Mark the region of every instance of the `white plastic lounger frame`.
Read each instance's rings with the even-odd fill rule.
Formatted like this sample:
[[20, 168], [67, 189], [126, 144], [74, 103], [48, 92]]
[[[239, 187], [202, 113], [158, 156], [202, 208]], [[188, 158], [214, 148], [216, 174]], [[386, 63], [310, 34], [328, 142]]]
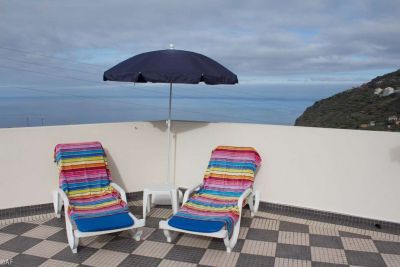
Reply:
[[[137, 219], [133, 214], [129, 212], [129, 216], [133, 219], [134, 223], [132, 226], [128, 227], [115, 229], [111, 230], [90, 232], [82, 232], [77, 229], [74, 229], [68, 214], [69, 201], [67, 196], [62, 189], [57, 189], [59, 190], [53, 192], [53, 200], [56, 217], [59, 218], [61, 217], [61, 210], [63, 205], [64, 207], [65, 213], [66, 229], [68, 241], [70, 247], [73, 253], [77, 253], [77, 248], [79, 244], [79, 238], [84, 237], [94, 236], [112, 233], [121, 231], [130, 230], [136, 228], [142, 227], [146, 224], [143, 219]], [[121, 199], [127, 203], [126, 193], [121, 187], [114, 183], [109, 184], [120, 193]], [[134, 236], [135, 241], [139, 241], [142, 233], [142, 231], [137, 231]]]
[[[243, 202], [247, 199], [251, 212], [252, 218], [258, 209], [259, 203], [260, 193], [249, 188], [243, 192], [238, 200], [239, 214], [239, 219], [236, 223], [231, 237], [230, 239], [226, 227], [216, 232], [209, 233], [189, 231], [178, 228], [173, 227], [168, 224], [169, 219], [165, 220], [159, 222], [159, 228], [164, 230], [164, 234], [167, 239], [167, 242], [172, 242], [171, 236], [169, 231], [173, 231], [211, 237], [216, 238], [222, 238], [226, 247], [228, 253], [230, 253], [236, 244], [239, 235], [242, 210]], [[200, 184], [188, 189], [185, 192], [182, 205], [187, 202], [191, 194], [195, 191], [199, 190], [202, 184]]]

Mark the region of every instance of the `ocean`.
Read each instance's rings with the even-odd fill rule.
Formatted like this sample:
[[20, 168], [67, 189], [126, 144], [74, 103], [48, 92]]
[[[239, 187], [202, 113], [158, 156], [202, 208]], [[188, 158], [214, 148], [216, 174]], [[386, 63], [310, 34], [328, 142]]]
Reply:
[[[119, 86], [117, 82], [106, 86], [70, 88], [34, 88], [24, 87], [0, 89], [0, 128], [35, 126], [137, 121], [144, 121], [165, 120], [168, 115], [168, 104], [169, 84], [154, 85], [150, 84], [123, 85]], [[199, 85], [174, 85], [173, 89], [172, 112], [172, 119], [179, 120], [217, 122], [236, 122], [287, 125], [293, 125], [296, 118], [302, 114], [305, 109], [316, 101], [358, 85], [353, 83], [328, 83], [324, 84], [306, 83], [297, 84], [289, 83], [281, 84], [247, 84], [215, 86]]]

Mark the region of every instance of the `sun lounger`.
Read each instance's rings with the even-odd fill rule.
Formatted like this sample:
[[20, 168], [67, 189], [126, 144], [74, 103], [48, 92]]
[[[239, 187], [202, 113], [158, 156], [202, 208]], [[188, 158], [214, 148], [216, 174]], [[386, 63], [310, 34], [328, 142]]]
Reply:
[[159, 226], [163, 230], [168, 242], [171, 242], [171, 237], [169, 231], [174, 231], [223, 239], [228, 252], [233, 249], [238, 239], [242, 209], [244, 205], [249, 204], [252, 217], [258, 208], [259, 193], [255, 191], [253, 187], [255, 174], [257, 169], [261, 162], [261, 158], [254, 148], [246, 147], [218, 146], [212, 153], [210, 161], [202, 183], [193, 187], [188, 189], [185, 193], [181, 209], [169, 219], [164, 221], [160, 221]]
[[[126, 195], [123, 189], [111, 181], [111, 176], [107, 164], [107, 159], [101, 143], [97, 142], [84, 142], [86, 143], [58, 144], [55, 148], [54, 157], [60, 170], [59, 183], [59, 189], [53, 193], [54, 204], [56, 216], [60, 219], [62, 206], [64, 205], [66, 226], [68, 241], [73, 253], [77, 253], [77, 249], [79, 242], [78, 238], [105, 234], [132, 229], [144, 226], [144, 220], [138, 220], [129, 210], [127, 203]], [[140, 240], [140, 236], [141, 232], [137, 232], [135, 236], [135, 240]]]

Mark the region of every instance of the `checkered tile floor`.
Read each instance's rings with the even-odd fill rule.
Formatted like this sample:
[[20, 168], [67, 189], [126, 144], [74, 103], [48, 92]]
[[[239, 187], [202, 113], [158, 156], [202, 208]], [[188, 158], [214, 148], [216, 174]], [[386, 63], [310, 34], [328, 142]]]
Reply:
[[[250, 218], [248, 210], [245, 210], [239, 240], [233, 252], [229, 254], [225, 252], [225, 248], [222, 240], [175, 233], [173, 244], [167, 243], [162, 232], [157, 229], [159, 220], [169, 217], [172, 212], [166, 207], [154, 207], [147, 219], [141, 241], [137, 242], [132, 237], [132, 233], [127, 231], [113, 234], [81, 239], [77, 254], [72, 254], [67, 242], [63, 218], [57, 219], [52, 214], [48, 214], [20, 219], [15, 223], [10, 224], [0, 221], [0, 265], [25, 266], [144, 266], [180, 266], [184, 267], [195, 266], [361, 266], [400, 266], [400, 236], [345, 226], [319, 222], [263, 212], [259, 212], [255, 218]], [[141, 201], [132, 201], [130, 204], [132, 212], [139, 217], [142, 211]]]

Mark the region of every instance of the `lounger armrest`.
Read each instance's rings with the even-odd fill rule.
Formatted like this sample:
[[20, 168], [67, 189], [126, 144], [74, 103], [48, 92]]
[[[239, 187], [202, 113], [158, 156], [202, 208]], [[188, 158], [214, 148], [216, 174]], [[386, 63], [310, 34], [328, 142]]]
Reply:
[[248, 196], [252, 193], [252, 189], [250, 188], [249, 188], [245, 190], [241, 195], [238, 200], [239, 213], [240, 211], [240, 214], [243, 206], [243, 204], [244, 200], [248, 198]]
[[114, 189], [118, 191], [120, 195], [122, 200], [127, 203], [127, 199], [125, 191], [118, 185], [117, 184], [112, 182], [112, 183], [109, 184], [114, 188]]
[[187, 201], [192, 193], [197, 190], [202, 186], [202, 183], [198, 184], [189, 188], [186, 190], [183, 198], [182, 205], [187, 202]]

